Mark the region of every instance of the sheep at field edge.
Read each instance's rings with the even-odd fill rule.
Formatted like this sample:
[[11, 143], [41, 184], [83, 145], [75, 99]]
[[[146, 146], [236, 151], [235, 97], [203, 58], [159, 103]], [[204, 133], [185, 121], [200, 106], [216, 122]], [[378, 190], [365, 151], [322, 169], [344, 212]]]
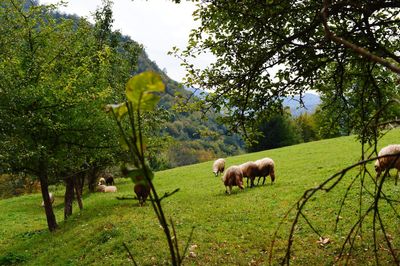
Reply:
[[99, 184], [97, 187], [97, 191], [100, 192], [110, 193], [117, 192], [117, 187], [115, 186], [108, 186]]
[[[49, 195], [50, 200], [51, 204], [53, 204], [55, 200], [53, 193], [50, 192]], [[44, 207], [45, 206], [44, 201], [42, 201], [41, 206]]]
[[[386, 170], [394, 168], [397, 169], [397, 174], [399, 178], [400, 172], [399, 174], [400, 168], [400, 157], [398, 156], [390, 156], [388, 157], [380, 158], [375, 161], [375, 170], [377, 173], [377, 178], [379, 178], [382, 172]], [[393, 154], [400, 154], [400, 144], [394, 144], [386, 146], [379, 151], [378, 156], [381, 156]], [[396, 185], [397, 183], [397, 178], [396, 180]]]
[[103, 177], [99, 179], [98, 185], [105, 185], [106, 183], [105, 177], [104, 179]]
[[217, 177], [219, 173], [223, 174], [225, 167], [225, 160], [221, 158], [218, 159], [214, 161], [212, 169], [213, 169], [213, 172], [215, 175]]
[[263, 181], [262, 185], [264, 185], [266, 178], [266, 176], [270, 175], [272, 184], [274, 183], [275, 179], [275, 173], [274, 171], [275, 165], [274, 161], [270, 158], [264, 158], [259, 160], [258, 160], [255, 162], [258, 166], [258, 175], [259, 177], [257, 183], [258, 184], [261, 178], [262, 177], [263, 177]]
[[226, 188], [226, 193], [231, 194], [232, 188], [232, 186], [237, 186], [241, 189], [243, 190], [243, 174], [239, 166], [232, 166], [228, 168], [222, 178], [222, 180]]
[[259, 169], [257, 164], [253, 162], [250, 161], [239, 165], [241, 172], [242, 170], [243, 177], [246, 177], [247, 179], [247, 186], [249, 186], [248, 182], [250, 178], [250, 187], [253, 187], [254, 185], [254, 180], [258, 175], [259, 177]]
[[135, 184], [134, 189], [134, 191], [139, 201], [139, 205], [142, 206], [143, 206], [146, 200], [150, 193], [150, 187], [148, 183], [143, 179], [145, 178], [138, 176], [140, 177], [136, 177], [137, 180], [139, 180], [139, 182]]

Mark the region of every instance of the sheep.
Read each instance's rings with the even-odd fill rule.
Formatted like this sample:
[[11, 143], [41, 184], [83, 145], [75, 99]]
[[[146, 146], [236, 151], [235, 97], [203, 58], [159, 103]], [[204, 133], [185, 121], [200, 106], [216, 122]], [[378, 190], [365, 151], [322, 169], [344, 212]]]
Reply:
[[257, 183], [258, 185], [261, 178], [262, 177], [263, 177], [263, 181], [262, 185], [264, 185], [266, 178], [266, 176], [270, 175], [272, 184], [274, 183], [275, 179], [275, 173], [274, 171], [275, 165], [274, 161], [270, 158], [264, 158], [259, 160], [258, 160], [255, 162], [258, 166], [258, 175], [259, 177]]
[[226, 192], [227, 194], [231, 194], [232, 188], [232, 186], [237, 186], [241, 189], [243, 190], [243, 174], [239, 166], [232, 166], [228, 168], [222, 178], [222, 180], [226, 188]]
[[215, 175], [217, 177], [219, 173], [223, 174], [225, 167], [225, 160], [221, 158], [220, 158], [216, 160], [215, 161], [213, 164], [213, 168], [212, 166], [213, 172]]
[[134, 191], [139, 201], [139, 205], [142, 206], [143, 206], [146, 200], [150, 193], [150, 187], [148, 183], [140, 176], [136, 177], [136, 178], [139, 182], [135, 184], [134, 189]]
[[117, 187], [115, 186], [108, 186], [101, 184], [100, 183], [97, 187], [97, 191], [99, 192], [103, 192], [107, 193], [112, 192], [110, 193], [117, 192]]
[[[377, 159], [375, 162], [375, 170], [377, 173], [377, 178], [379, 178], [382, 172], [393, 168], [397, 169], [397, 174], [399, 178], [400, 176], [400, 157], [398, 156], [388, 156], [390, 157], [385, 157]], [[394, 144], [386, 146], [379, 151], [378, 156], [381, 156], [393, 154], [400, 154], [400, 144]], [[396, 185], [397, 183], [397, 178], [396, 180]]]
[[105, 177], [104, 179], [103, 177], [99, 179], [99, 181], [98, 185], [105, 185], [106, 183]]
[[[51, 204], [53, 204], [55, 200], [53, 193], [49, 192], [49, 196]], [[45, 206], [44, 201], [42, 201], [41, 206], [44, 207]]]
[[242, 171], [243, 177], [246, 177], [247, 179], [247, 186], [249, 185], [248, 182], [250, 178], [251, 183], [250, 187], [253, 187], [254, 185], [254, 178], [255, 180], [256, 176], [259, 176], [259, 169], [257, 164], [253, 162], [249, 161], [239, 166], [241, 171]]

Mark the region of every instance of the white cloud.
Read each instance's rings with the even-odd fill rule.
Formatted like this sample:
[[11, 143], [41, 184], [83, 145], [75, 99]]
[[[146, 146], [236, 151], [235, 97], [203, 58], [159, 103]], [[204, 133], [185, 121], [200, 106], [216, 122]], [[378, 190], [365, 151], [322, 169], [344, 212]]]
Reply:
[[[122, 34], [130, 36], [134, 40], [142, 44], [151, 60], [155, 61], [161, 69], [167, 69], [167, 74], [173, 79], [180, 82], [185, 75], [184, 68], [180, 65], [180, 61], [172, 56], [166, 55], [174, 45], [181, 49], [185, 48], [190, 30], [198, 25], [192, 18], [192, 14], [195, 9], [195, 3], [187, 1], [182, 1], [179, 5], [170, 0], [153, 0], [149, 1], [139, 0], [115, 0], [113, 5], [114, 27], [115, 30], [120, 30]], [[87, 17], [92, 22], [91, 14], [94, 13], [97, 7], [101, 6], [101, 0], [70, 0], [66, 7], [59, 8], [61, 12]], [[210, 60], [207, 56], [202, 59], [196, 61], [199, 66], [204, 67]], [[57, 0], [42, 0], [41, 3], [55, 3], [60, 2]]]

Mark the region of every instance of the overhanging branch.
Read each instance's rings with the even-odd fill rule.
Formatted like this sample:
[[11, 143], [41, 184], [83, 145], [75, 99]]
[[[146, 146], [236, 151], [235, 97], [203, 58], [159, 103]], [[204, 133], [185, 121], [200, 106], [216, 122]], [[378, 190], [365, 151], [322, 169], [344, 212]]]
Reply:
[[400, 67], [396, 65], [392, 64], [386, 60], [371, 53], [365, 49], [354, 44], [344, 39], [333, 34], [330, 30], [328, 23], [328, 14], [329, 0], [324, 0], [324, 4], [321, 10], [322, 20], [324, 28], [326, 38], [340, 45], [342, 45], [352, 50], [356, 53], [360, 55], [370, 61], [375, 62], [384, 66], [390, 70], [400, 75]]

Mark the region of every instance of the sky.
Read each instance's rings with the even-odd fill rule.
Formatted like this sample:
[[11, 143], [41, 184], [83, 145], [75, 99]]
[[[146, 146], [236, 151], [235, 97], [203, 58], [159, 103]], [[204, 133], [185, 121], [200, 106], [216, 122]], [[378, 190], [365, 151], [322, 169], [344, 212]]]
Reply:
[[[113, 9], [114, 22], [113, 27], [114, 30], [120, 30], [123, 35], [127, 35], [137, 42], [143, 45], [150, 59], [156, 62], [160, 69], [166, 69], [167, 75], [180, 83], [185, 75], [185, 69], [180, 65], [181, 61], [171, 55], [167, 55], [168, 51], [171, 51], [173, 46], [183, 49], [186, 47], [190, 30], [200, 24], [192, 19], [192, 14], [196, 7], [194, 3], [187, 1], [182, 1], [179, 5], [170, 0], [114, 0]], [[95, 13], [96, 8], [101, 6], [101, 0], [67, 0], [67, 6], [59, 8], [62, 13], [74, 14], [88, 18], [92, 23], [93, 21], [91, 14]], [[205, 56], [195, 62], [196, 66], [203, 68], [211, 61], [211, 57]], [[47, 4], [59, 3], [59, 0], [41, 0], [40, 3]]]

